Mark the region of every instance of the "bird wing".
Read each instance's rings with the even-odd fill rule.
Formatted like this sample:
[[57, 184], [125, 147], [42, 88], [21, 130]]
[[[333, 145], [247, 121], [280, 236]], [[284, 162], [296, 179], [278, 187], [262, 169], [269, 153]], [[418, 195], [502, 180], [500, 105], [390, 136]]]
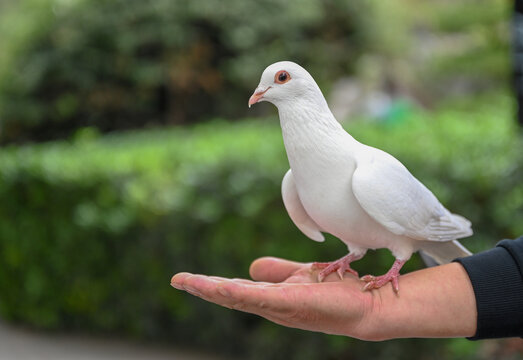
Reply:
[[463, 217], [450, 213], [424, 185], [419, 181], [396, 159], [383, 151], [366, 146], [366, 156], [358, 163], [352, 179], [352, 188], [355, 196], [364, 210], [374, 219], [394, 234], [407, 236], [414, 239], [438, 241], [448, 241], [472, 235], [471, 225], [469, 221]]
[[320, 231], [319, 227], [307, 213], [302, 204], [297, 191], [291, 170], [289, 168], [282, 181], [282, 196], [285, 207], [290, 217], [296, 226], [307, 236], [315, 241], [322, 242], [325, 240], [323, 235]]

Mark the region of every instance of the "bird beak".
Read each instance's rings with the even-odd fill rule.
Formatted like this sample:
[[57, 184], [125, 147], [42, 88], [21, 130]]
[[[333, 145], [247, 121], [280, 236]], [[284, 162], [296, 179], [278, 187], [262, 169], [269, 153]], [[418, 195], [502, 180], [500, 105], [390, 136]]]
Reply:
[[249, 109], [253, 104], [254, 104], [260, 101], [263, 97], [263, 95], [271, 88], [270, 86], [265, 89], [266, 90], [260, 90], [258, 87], [250, 98], [248, 102]]

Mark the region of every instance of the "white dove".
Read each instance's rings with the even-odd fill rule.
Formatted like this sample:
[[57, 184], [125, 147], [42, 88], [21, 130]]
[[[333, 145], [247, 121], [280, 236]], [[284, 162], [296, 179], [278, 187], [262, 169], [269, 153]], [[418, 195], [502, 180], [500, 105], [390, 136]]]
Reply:
[[319, 281], [329, 274], [337, 271], [341, 279], [346, 271], [358, 275], [350, 266], [351, 262], [361, 259], [369, 249], [388, 248], [396, 259], [389, 272], [381, 276], [366, 275], [360, 279], [366, 282], [364, 290], [379, 288], [390, 281], [395, 291], [399, 290], [398, 278], [400, 269], [415, 251], [421, 250], [440, 264], [447, 263], [457, 257], [467, 256], [472, 254], [455, 239], [472, 235], [471, 223], [463, 217], [449, 212], [425, 186], [412, 175], [402, 163], [388, 153], [360, 143], [344, 130], [332, 114], [320, 89], [310, 74], [298, 64], [286, 60], [269, 65], [264, 71], [258, 86], [248, 102], [249, 106], [261, 101], [268, 101], [275, 105], [278, 109], [283, 138], [290, 166], [282, 181], [282, 196], [285, 207], [294, 224], [308, 237], [319, 242], [324, 241], [323, 231], [340, 238], [348, 246], [349, 254], [331, 263], [314, 263], [313, 267], [321, 269]]

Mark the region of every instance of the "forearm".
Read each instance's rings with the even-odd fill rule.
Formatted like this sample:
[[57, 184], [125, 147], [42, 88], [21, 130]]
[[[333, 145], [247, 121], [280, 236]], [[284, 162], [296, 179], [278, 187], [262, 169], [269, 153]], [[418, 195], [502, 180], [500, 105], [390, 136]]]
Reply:
[[369, 328], [372, 332], [371, 337], [375, 340], [381, 340], [393, 338], [418, 337], [469, 337], [474, 335], [476, 330], [477, 313], [473, 289], [469, 278], [463, 267], [455, 262], [445, 265], [421, 270], [401, 276], [400, 281], [401, 291], [397, 295], [390, 286], [383, 287], [374, 293], [375, 312]]
[[172, 286], [218, 304], [259, 315], [279, 324], [302, 329], [349, 336], [367, 340], [380, 340], [411, 337], [470, 337], [474, 339], [513, 336], [523, 336], [523, 314], [521, 310], [523, 303], [523, 277], [519, 269], [523, 269], [523, 237], [515, 241], [504, 241], [496, 248], [459, 260], [462, 264], [454, 263], [421, 270], [403, 275], [399, 278], [400, 290], [397, 294], [391, 285], [362, 292], [362, 282], [355, 277], [347, 276], [342, 282], [332, 273], [321, 283], [317, 283], [318, 275], [309, 265], [273, 258], [261, 258], [250, 267], [253, 280], [229, 279], [182, 273], [173, 277]]

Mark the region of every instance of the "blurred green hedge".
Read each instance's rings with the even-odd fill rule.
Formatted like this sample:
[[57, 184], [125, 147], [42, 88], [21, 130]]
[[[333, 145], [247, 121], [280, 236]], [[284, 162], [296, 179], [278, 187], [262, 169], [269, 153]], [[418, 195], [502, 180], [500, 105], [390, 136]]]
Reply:
[[104, 132], [108, 131], [166, 124], [191, 123], [219, 115], [229, 119], [245, 116], [247, 98], [258, 83], [261, 72], [267, 65], [280, 60], [292, 60], [306, 66], [328, 95], [329, 86], [341, 77], [358, 75], [362, 88], [397, 89], [428, 106], [441, 97], [504, 86], [509, 72], [508, 39], [509, 2], [502, 0], [424, 1], [401, 0], [397, 2], [329, 0], [269, 0], [263, 1], [219, 0], [150, 0], [8, 0], [0, 3], [0, 143], [67, 138], [82, 126], [93, 126]]
[[[283, 328], [252, 316], [217, 307], [172, 289], [168, 281], [175, 272], [188, 271], [246, 278], [249, 262], [266, 254], [301, 261], [332, 260], [345, 254], [346, 249], [340, 241], [330, 238], [323, 245], [310, 241], [295, 228], [285, 211], [280, 198], [280, 183], [287, 166], [277, 118], [233, 124], [219, 121], [193, 127], [99, 137], [95, 131], [86, 129], [72, 141], [1, 149], [0, 159], [0, 313], [3, 318], [49, 329], [72, 329], [158, 339], [253, 359], [374, 358], [388, 360], [393, 353], [404, 359], [417, 359], [422, 351], [425, 359], [479, 357], [479, 344], [460, 340], [400, 340], [377, 344]], [[503, 237], [515, 237], [523, 232], [522, 142], [509, 116], [510, 103], [504, 97], [475, 102], [474, 107], [457, 105], [436, 114], [416, 113], [395, 124], [352, 123], [347, 128], [359, 140], [391, 152], [434, 192], [448, 208], [471, 219], [476, 233], [462, 242], [473, 251], [485, 249]], [[361, 272], [379, 273], [387, 270], [394, 259], [387, 250], [372, 252], [354, 266]], [[418, 268], [421, 264], [417, 258], [409, 262], [406, 271]]]
[[82, 126], [94, 126], [103, 131], [141, 127], [146, 124], [169, 124], [191, 122], [218, 113], [226, 116], [244, 114], [246, 107], [238, 108], [237, 103], [245, 104], [256, 86], [261, 72], [272, 62], [291, 58], [327, 73], [346, 73], [351, 64], [349, 51], [358, 45], [358, 40], [351, 38], [359, 20], [355, 13], [364, 12], [366, 4], [332, 0], [279, 1], [273, 0], [261, 2], [203, 0], [181, 1], [101, 0], [97, 1], [79, 0], [21, 0], [6, 6], [0, 17], [0, 41], [5, 47], [0, 57], [0, 117], [3, 129], [0, 138], [7, 141], [37, 140], [66, 137]]

